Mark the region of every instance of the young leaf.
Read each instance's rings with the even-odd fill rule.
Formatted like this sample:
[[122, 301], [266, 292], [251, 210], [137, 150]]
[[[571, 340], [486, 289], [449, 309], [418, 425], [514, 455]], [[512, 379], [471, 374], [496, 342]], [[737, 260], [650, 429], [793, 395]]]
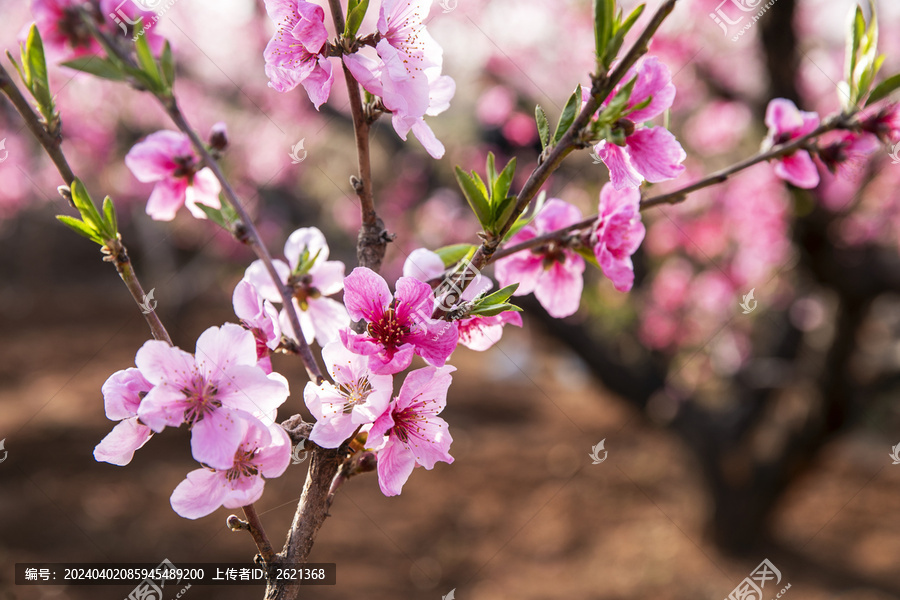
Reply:
[[478, 304], [498, 304], [506, 302], [514, 293], [519, 286], [519, 283], [514, 283], [484, 297]]
[[49, 120], [54, 111], [52, 97], [50, 93], [44, 49], [40, 35], [36, 26], [32, 25], [26, 41], [26, 45], [23, 49], [23, 67], [29, 75], [29, 82], [28, 86], [38, 104], [41, 113]]
[[562, 112], [553, 137], [553, 145], [558, 143], [571, 126], [575, 119], [581, 102], [581, 87], [579, 84], [574, 92], [569, 98]]
[[80, 180], [76, 178], [73, 182], [70, 188], [73, 201], [83, 220], [91, 229], [99, 234], [103, 232], [103, 221], [90, 196]]
[[103, 212], [104, 222], [107, 236], [111, 239], [115, 239], [118, 234], [118, 228], [116, 211], [111, 199], [108, 195], [104, 200], [103, 205]]
[[893, 92], [900, 87], [900, 73], [886, 79], [876, 86], [870, 95], [866, 103], [866, 106], [873, 104], [889, 96]]
[[855, 90], [854, 77], [860, 44], [865, 31], [865, 20], [860, 6], [858, 4], [855, 9], [851, 11], [850, 20], [850, 32], [847, 40], [846, 57], [846, 79], [851, 86], [851, 95], [854, 88]]
[[[488, 187], [492, 189], [497, 178], [497, 174], [495, 166], [495, 157], [493, 152], [489, 152], [487, 158], [486, 167], [486, 171], [488, 179]], [[490, 197], [493, 198], [493, 194], [490, 194]]]
[[549, 143], [549, 138], [550, 134], [549, 125], [545, 112], [540, 105], [536, 105], [535, 112], [535, 116], [540, 139], [542, 147], [542, 150], [546, 150]]
[[206, 215], [209, 219], [211, 221], [218, 225], [227, 231], [231, 231], [230, 227], [227, 223], [222, 210], [211, 207], [197, 202], [196, 206], [200, 208]]
[[490, 228], [490, 206], [485, 187], [480, 177], [476, 174], [470, 176], [457, 166], [455, 170], [458, 182], [470, 206], [478, 219], [483, 228]]
[[457, 244], [440, 248], [434, 251], [441, 258], [446, 268], [454, 265], [473, 254], [476, 248], [473, 244]]
[[616, 3], [615, 0], [594, 0], [593, 13], [594, 21], [595, 47], [596, 57], [599, 63], [605, 61], [605, 53], [608, 43], [614, 32]]
[[101, 245], [105, 244], [104, 240], [86, 223], [73, 217], [66, 215], [57, 215], [56, 218], [65, 225], [80, 235]]
[[146, 74], [148, 78], [152, 83], [151, 90], [156, 91], [161, 91], [166, 88], [163, 82], [160, 70], [155, 58], [152, 53], [146, 36], [144, 33], [143, 20], [139, 24], [139, 29], [134, 30], [137, 37], [135, 45], [137, 59], [142, 72]]
[[117, 81], [124, 81], [124, 75], [120, 67], [115, 63], [108, 59], [97, 56], [85, 56], [61, 63], [63, 66], [93, 75], [100, 78]]
[[495, 316], [503, 312], [511, 311], [522, 312], [521, 308], [515, 305], [507, 303], [503, 303], [499, 304], [489, 304], [479, 305], [467, 312], [466, 317], [482, 316]]
[[595, 267], [599, 269], [601, 268], [595, 254], [592, 249], [584, 246], [578, 246], [580, 247], [574, 248], [575, 252], [584, 258], [584, 259]]
[[173, 87], [175, 80], [175, 68], [173, 54], [168, 40], [166, 40], [160, 57], [160, 64], [165, 83], [167, 87]]
[[348, 6], [348, 12], [344, 35], [349, 38], [356, 35], [366, 14], [370, 0], [362, 0], [358, 2], [352, 0]]

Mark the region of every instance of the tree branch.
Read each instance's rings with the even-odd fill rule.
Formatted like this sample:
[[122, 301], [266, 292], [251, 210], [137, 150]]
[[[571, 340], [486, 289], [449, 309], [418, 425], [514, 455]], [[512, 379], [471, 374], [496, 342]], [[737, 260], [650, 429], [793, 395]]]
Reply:
[[[360, 201], [361, 224], [357, 241], [357, 259], [360, 266], [379, 272], [385, 253], [387, 243], [392, 239], [387, 234], [383, 221], [378, 216], [375, 208], [372, 184], [369, 137], [370, 121], [363, 107], [358, 83], [341, 59], [342, 68], [349, 98], [357, 151], [359, 176], [351, 179], [355, 191]], [[329, 0], [330, 9], [337, 34], [341, 36], [345, 26], [342, 8], [340, 0]], [[354, 38], [341, 38], [342, 53], [347, 51], [348, 45], [354, 42]]]
[[266, 534], [253, 503], [242, 507], [242, 509], [247, 519], [248, 530], [254, 541], [266, 565], [271, 566], [276, 559], [276, 555]]
[[[10, 101], [23, 119], [28, 129], [41, 145], [45, 152], [51, 159], [66, 185], [71, 187], [76, 178], [61, 148], [61, 136], [50, 135], [41, 119], [34, 111], [14, 83], [8, 72], [0, 64], [0, 90]], [[114, 263], [116, 270], [139, 307], [144, 306], [146, 296], [132, 265], [125, 246], [119, 238], [103, 248], [105, 255], [105, 261]], [[173, 346], [169, 334], [154, 310], [147, 312], [141, 311], [155, 339], [164, 341]], [[62, 194], [73, 208], [74, 204], [70, 194]]]

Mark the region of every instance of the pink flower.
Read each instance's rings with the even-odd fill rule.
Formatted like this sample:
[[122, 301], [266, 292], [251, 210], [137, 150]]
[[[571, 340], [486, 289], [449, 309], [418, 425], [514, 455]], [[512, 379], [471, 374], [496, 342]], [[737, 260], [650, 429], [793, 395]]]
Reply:
[[441, 158], [445, 150], [424, 120], [425, 115], [434, 116], [446, 110], [455, 92], [455, 84], [451, 77], [441, 75], [442, 61], [442, 49], [426, 30], [424, 25], [432, 0], [384, 0], [381, 5], [377, 27], [382, 38], [375, 47], [381, 61], [376, 61], [359, 53], [344, 56], [344, 62], [357, 80], [368, 92], [381, 97], [385, 106], [392, 114], [392, 122], [396, 132], [404, 141], [411, 130], [433, 158]]
[[[30, 7], [41, 36], [49, 60], [63, 62], [87, 55], [100, 53], [101, 48], [80, 16], [79, 9], [84, 4], [84, 0], [32, 0]], [[103, 31], [111, 35], [125, 35], [129, 38], [133, 37], [135, 27], [142, 19], [154, 16], [154, 13], [141, 10], [135, 5], [117, 0], [102, 0], [100, 4], [101, 16], [97, 16], [96, 25]], [[157, 55], [162, 49], [165, 40], [151, 29], [144, 33], [152, 51]]]
[[829, 143], [820, 146], [818, 154], [820, 159], [829, 171], [850, 180], [857, 179], [864, 170], [867, 157], [881, 147], [878, 137], [869, 133], [858, 133], [847, 131], [840, 131], [833, 134]]
[[233, 294], [233, 305], [235, 313], [241, 320], [242, 325], [253, 334], [256, 341], [258, 364], [267, 374], [272, 372], [270, 350], [277, 348], [281, 340], [281, 330], [278, 320], [278, 313], [271, 302], [260, 297], [252, 284], [247, 279], [242, 279], [237, 285]]
[[900, 103], [894, 103], [890, 104], [885, 104], [878, 108], [870, 107], [864, 110], [860, 115], [860, 124], [863, 131], [874, 134], [883, 142], [887, 144], [894, 144], [900, 142]]
[[43, 42], [48, 58], [57, 61], [66, 61], [86, 55], [98, 53], [101, 48], [91, 35], [90, 31], [82, 21], [78, 11], [84, 0], [32, 0], [30, 7]]
[[[583, 287], [582, 275], [585, 265], [583, 258], [573, 251], [552, 242], [528, 252], [520, 252], [496, 262], [495, 274], [501, 288], [519, 282], [515, 297], [534, 292], [538, 300], [552, 317], [561, 318], [574, 314], [578, 308]], [[572, 205], [555, 198], [548, 201], [532, 223], [524, 227], [508, 241], [510, 246], [571, 225], [581, 220], [581, 212]]]
[[[604, 139], [593, 148], [609, 170], [611, 182], [617, 191], [628, 187], [639, 187], [644, 180], [656, 183], [673, 179], [684, 171], [685, 152], [673, 134], [663, 127], [646, 127], [639, 125], [660, 115], [672, 106], [676, 92], [668, 67], [655, 57], [648, 57], [636, 69], [632, 68], [623, 80], [629, 81], [636, 75], [637, 79], [628, 102], [626, 111], [616, 124], [625, 138], [621, 146]], [[621, 85], [616, 87], [600, 108], [604, 108], [621, 89]], [[649, 99], [650, 103], [641, 109], [636, 107]]]
[[167, 426], [188, 425], [192, 432], [191, 443], [193, 456], [198, 461], [217, 469], [229, 469], [244, 434], [243, 421], [258, 422], [258, 418], [269, 414], [285, 401], [289, 393], [288, 382], [278, 373], [266, 374], [257, 364], [256, 344], [252, 333], [235, 324], [227, 323], [222, 326], [209, 328], [197, 339], [196, 356], [157, 340], [147, 341], [137, 353], [136, 364], [146, 379], [154, 385], [138, 407], [138, 418], [155, 432], [160, 432]]
[[172, 131], [157, 131], [131, 149], [125, 157], [125, 163], [140, 182], [157, 182], [147, 203], [146, 211], [154, 220], [172, 221], [180, 207], [185, 204], [195, 218], [205, 219], [206, 215], [196, 204], [202, 204], [214, 208], [221, 208], [219, 194], [221, 190], [220, 183], [209, 168], [200, 168], [200, 162], [186, 134]]
[[280, 92], [288, 92], [301, 83], [317, 109], [328, 99], [333, 81], [332, 66], [327, 57], [321, 53], [329, 35], [324, 24], [324, 9], [316, 4], [302, 0], [265, 0], [266, 9], [277, 29], [264, 52], [266, 74], [270, 78], [269, 86]]
[[599, 217], [593, 235], [594, 244], [593, 251], [604, 273], [613, 283], [617, 290], [625, 292], [631, 290], [634, 280], [633, 264], [631, 257], [643, 241], [645, 234], [645, 228], [641, 220], [640, 209], [641, 193], [635, 188], [618, 191], [610, 184], [605, 184], [601, 191], [598, 212]]
[[399, 495], [416, 464], [430, 470], [439, 461], [452, 463], [454, 459], [448, 452], [452, 442], [447, 423], [438, 416], [446, 405], [446, 397], [454, 367], [448, 365], [440, 368], [428, 367], [410, 372], [403, 383], [398, 396], [386, 412], [377, 419], [369, 432], [366, 445], [377, 451], [377, 470], [380, 489], [387, 496]]
[[[329, 249], [326, 239], [319, 229], [311, 227], [297, 229], [289, 237], [284, 246], [284, 254], [288, 262], [273, 260], [275, 267], [281, 278], [293, 291], [293, 304], [297, 312], [305, 340], [310, 344], [315, 339], [323, 346], [337, 338], [338, 330], [349, 325], [349, 318], [346, 310], [340, 302], [328, 297], [342, 291], [345, 266], [341, 261], [328, 261]], [[262, 261], [256, 260], [245, 270], [245, 277], [256, 289], [260, 296], [274, 303], [281, 303], [282, 299], [275, 284]], [[284, 309], [280, 315], [281, 330], [287, 335], [297, 338]]]
[[[763, 144], [763, 148], [770, 148], [804, 136], [815, 130], [819, 124], [819, 116], [814, 112], [800, 111], [792, 101], [781, 98], [772, 99], [767, 108], [765, 122], [769, 129], [768, 135]], [[777, 176], [800, 188], [811, 189], [816, 187], [819, 182], [818, 170], [809, 153], [805, 150], [798, 150], [775, 161], [775, 172]]]
[[309, 439], [324, 448], [337, 448], [362, 425], [372, 423], [387, 410], [393, 391], [392, 376], [372, 374], [369, 370], [366, 357], [350, 352], [338, 340], [325, 346], [322, 351], [322, 358], [335, 383], [324, 382], [318, 386], [311, 382], [307, 383], [304, 393], [305, 402], [316, 421]]
[[264, 479], [270, 479], [280, 476], [289, 465], [291, 454], [291, 443], [285, 431], [277, 424], [265, 426], [258, 422], [238, 420], [234, 427], [239, 436], [239, 443], [227, 466], [217, 469], [203, 468], [191, 471], [173, 492], [170, 501], [175, 512], [184, 518], [195, 519], [211, 514], [219, 507], [236, 508], [254, 503], [261, 497], [264, 486]]
[[430, 286], [413, 278], [401, 277], [396, 284], [396, 295], [392, 295], [385, 281], [381, 276], [367, 268], [356, 268], [344, 281], [345, 292], [344, 299], [350, 318], [355, 321], [365, 319], [367, 326], [365, 334], [357, 334], [347, 329], [341, 330], [340, 335], [345, 346], [352, 352], [369, 357], [369, 367], [375, 374], [393, 374], [406, 369], [410, 364], [414, 354], [421, 356], [427, 363], [441, 367], [456, 347], [458, 339], [457, 324], [433, 319], [434, 296]]
[[[459, 342], [472, 350], [481, 351], [487, 350], [501, 338], [503, 325], [508, 323], [522, 327], [522, 316], [516, 311], [506, 311], [496, 316], [477, 316], [458, 320]], [[445, 270], [443, 261], [438, 254], [423, 248], [412, 251], [405, 262], [403, 269], [404, 276], [413, 277], [426, 283], [441, 277]], [[489, 278], [479, 274], [464, 291], [460, 297], [460, 302], [471, 302], [480, 294], [485, 293], [491, 289], [493, 285]]]
[[113, 373], [103, 385], [102, 390], [107, 418], [114, 421], [120, 421], [113, 429], [94, 449], [95, 460], [122, 466], [128, 464], [132, 460], [134, 452], [148, 441], [153, 432], [150, 428], [138, 421], [138, 408], [142, 399], [153, 387], [135, 367]]

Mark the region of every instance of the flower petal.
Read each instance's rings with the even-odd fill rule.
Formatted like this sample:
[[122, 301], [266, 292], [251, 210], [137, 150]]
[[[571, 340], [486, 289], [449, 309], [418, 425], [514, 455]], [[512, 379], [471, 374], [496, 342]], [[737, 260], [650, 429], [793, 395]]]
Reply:
[[174, 511], [184, 518], [195, 519], [209, 515], [221, 506], [227, 491], [226, 485], [225, 474], [207, 469], [197, 469], [187, 474], [187, 478], [180, 483], [171, 495], [170, 502]]
[[138, 422], [138, 418], [134, 417], [120, 421], [112, 430], [95, 448], [93, 453], [95, 460], [121, 466], [127, 465], [132, 460], [134, 452], [145, 444], [152, 435], [152, 429]]
[[350, 317], [353, 321], [364, 319], [369, 322], [376, 322], [380, 320], [393, 298], [386, 282], [380, 275], [365, 267], [356, 267], [344, 280], [344, 302]]

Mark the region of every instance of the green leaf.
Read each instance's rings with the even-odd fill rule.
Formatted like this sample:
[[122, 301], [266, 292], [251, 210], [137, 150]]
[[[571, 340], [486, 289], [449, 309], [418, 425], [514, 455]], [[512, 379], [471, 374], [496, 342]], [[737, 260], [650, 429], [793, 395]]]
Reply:
[[634, 76], [628, 83], [626, 83], [607, 105], [601, 113], [599, 121], [613, 123], [619, 119], [626, 107], [631, 95], [638, 76]]
[[173, 54], [168, 40], [166, 40], [160, 57], [160, 65], [166, 86], [170, 88], [174, 85], [175, 79], [175, 67]]
[[40, 34], [36, 26], [32, 25], [28, 35], [23, 53], [23, 67], [28, 74], [30, 82], [28, 86], [39, 106], [40, 111], [49, 121], [54, 111], [52, 97], [50, 93], [46, 63], [44, 50]]
[[352, 37], [356, 35], [366, 14], [370, 0], [363, 0], [358, 2], [355, 0], [351, 0], [348, 6], [347, 18], [344, 33], [344, 37]]
[[474, 254], [476, 246], [469, 244], [457, 244], [440, 248], [434, 251], [441, 259], [447, 268]]
[[115, 239], [118, 234], [118, 228], [116, 211], [111, 199], [108, 195], [104, 200], [103, 205], [103, 214], [105, 227], [107, 235], [110, 239]]
[[468, 311], [466, 315], [467, 317], [478, 316], [495, 316], [503, 312], [511, 311], [522, 312], [521, 308], [515, 305], [508, 303], [503, 303], [501, 304], [480, 305]]
[[458, 165], [455, 169], [457, 179], [462, 190], [470, 206], [478, 219], [480, 224], [486, 229], [490, 227], [490, 221], [491, 213], [489, 201], [484, 183], [476, 173], [469, 177]]
[[615, 0], [594, 0], [593, 10], [595, 41], [595, 49], [597, 61], [601, 62], [605, 61], [605, 55], [606, 49], [614, 31], [615, 23], [615, 14], [616, 4]]
[[900, 73], [884, 80], [874, 88], [867, 101], [866, 106], [873, 104], [887, 97], [900, 87]]
[[83, 220], [99, 235], [103, 233], [103, 220], [84, 186], [80, 180], [76, 178], [73, 182], [70, 188], [73, 201]]
[[851, 102], [855, 85], [855, 81], [854, 76], [860, 44], [865, 31], [865, 20], [860, 6], [856, 5], [855, 11], [851, 10], [850, 19], [850, 31], [847, 39], [846, 56], [846, 79], [851, 87]]
[[622, 22], [617, 27], [613, 35], [608, 42], [605, 52], [605, 56], [602, 64], [604, 68], [608, 69], [617, 57], [623, 43], [625, 37], [644, 10], [645, 5], [641, 4]]
[[146, 74], [147, 77], [152, 84], [149, 88], [153, 91], [162, 91], [167, 88], [163, 81], [163, 77], [156, 60], [151, 51], [147, 37], [144, 33], [144, 25], [142, 19], [135, 30], [135, 35], [137, 38], [135, 45], [137, 60], [142, 72]]
[[536, 105], [535, 112], [535, 116], [540, 139], [542, 147], [542, 150], [546, 150], [549, 143], [550, 132], [548, 120], [544, 111], [540, 105]]
[[514, 293], [520, 285], [518, 283], [514, 283], [484, 297], [479, 303], [490, 304], [498, 304], [506, 302]]
[[533, 220], [536, 215], [540, 212], [544, 205], [547, 196], [545, 191], [541, 191], [538, 196], [536, 201], [532, 205], [532, 210], [526, 215], [521, 215], [511, 227], [504, 237], [504, 243], [508, 240], [525, 226]]
[[569, 98], [562, 112], [553, 137], [553, 145], [557, 144], [562, 138], [571, 126], [575, 119], [581, 100], [581, 87], [579, 84], [574, 92]]
[[86, 223], [73, 217], [65, 215], [57, 215], [56, 218], [62, 223], [80, 235], [101, 245], [105, 245], [104, 240]]
[[227, 223], [222, 210], [211, 207], [197, 202], [196, 206], [202, 210], [210, 220], [224, 229], [230, 232], [230, 225]]
[[592, 249], [584, 246], [580, 246], [572, 249], [581, 256], [588, 262], [599, 269], [601, 268], [595, 254]]
[[[495, 180], [497, 179], [497, 174], [495, 166], [495, 157], [493, 152], [489, 152], [487, 157], [486, 166], [486, 171], [488, 179], [488, 184], [489, 188], [493, 189]], [[492, 198], [493, 196], [491, 193], [490, 195]]]
[[85, 56], [61, 63], [63, 66], [93, 75], [100, 78], [117, 81], [123, 81], [125, 77], [120, 67], [115, 63], [108, 59], [97, 56]]
[[510, 189], [515, 172], [516, 166], [516, 159], [514, 156], [497, 177], [496, 175], [492, 187], [492, 191], [491, 195], [492, 201], [496, 204], [501, 200], [505, 199], [509, 194]]

